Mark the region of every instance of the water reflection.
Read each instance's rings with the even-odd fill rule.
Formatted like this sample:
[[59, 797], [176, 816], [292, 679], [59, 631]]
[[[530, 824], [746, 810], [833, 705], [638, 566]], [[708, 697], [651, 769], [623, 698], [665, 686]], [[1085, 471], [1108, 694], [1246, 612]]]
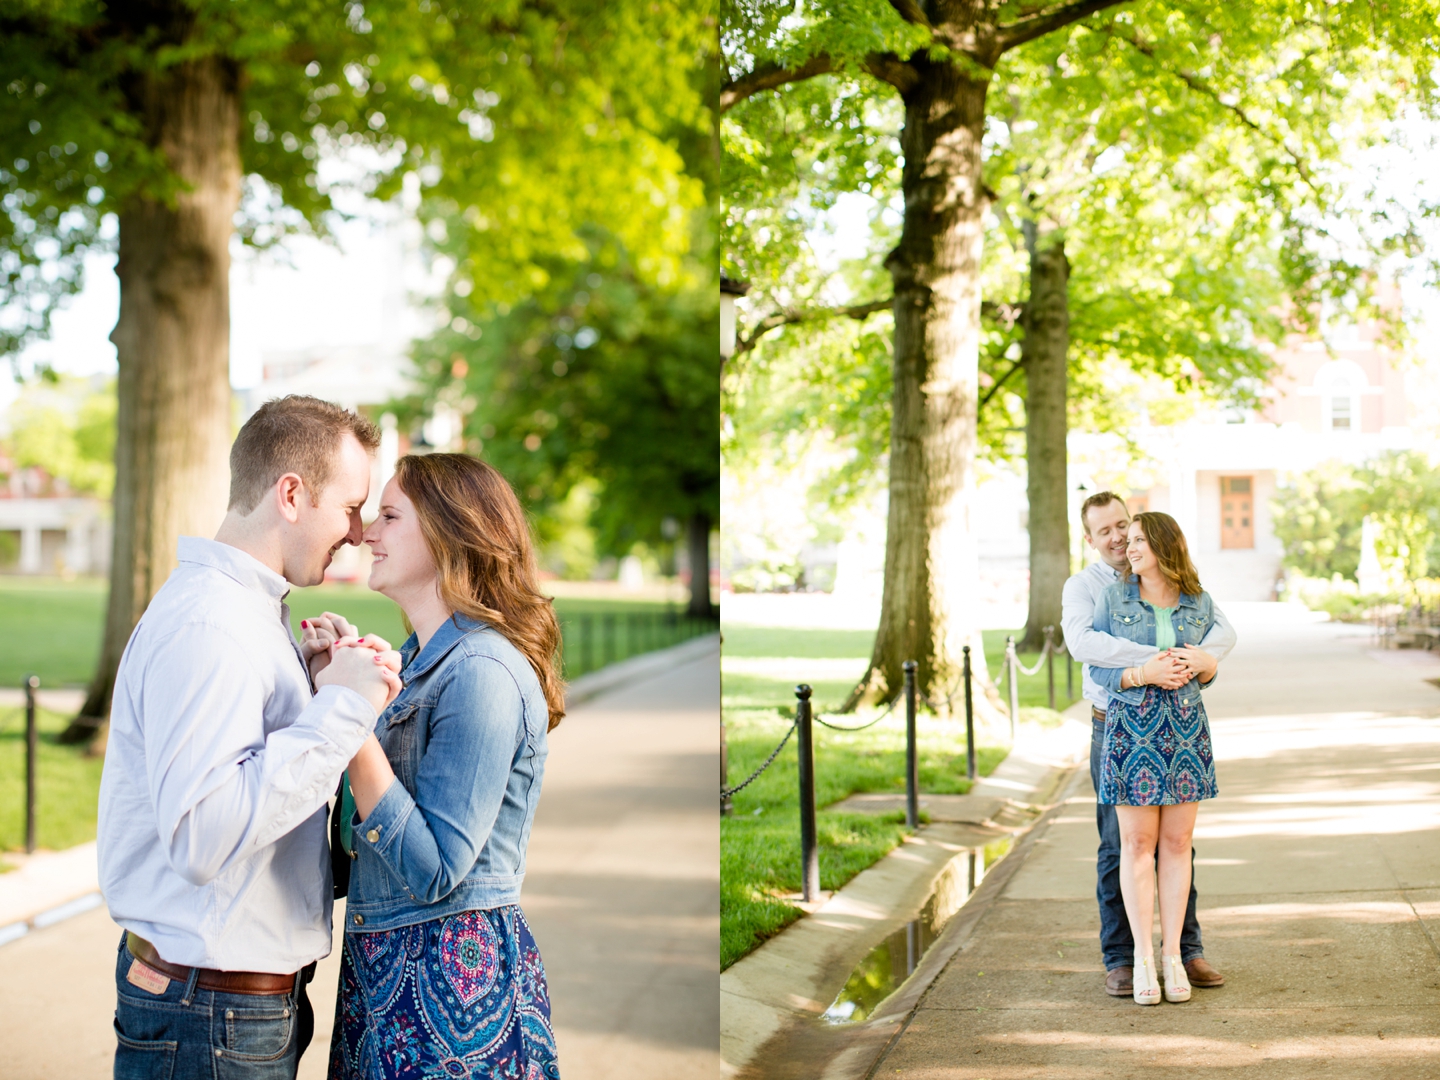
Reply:
[[950, 861], [916, 919], [897, 929], [867, 954], [852, 971], [845, 985], [821, 1019], [832, 1024], [855, 1023], [869, 1018], [918, 966], [924, 955], [939, 937], [945, 926], [983, 880], [985, 871], [1009, 851], [1014, 841], [1008, 837], [984, 847], [963, 852]]

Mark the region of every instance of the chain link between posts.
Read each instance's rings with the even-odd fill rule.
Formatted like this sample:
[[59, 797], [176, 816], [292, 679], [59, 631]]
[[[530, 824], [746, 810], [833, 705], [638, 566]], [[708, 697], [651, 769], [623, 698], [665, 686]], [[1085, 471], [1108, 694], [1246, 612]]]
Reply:
[[867, 729], [882, 721], [892, 713], [899, 701], [903, 698], [903, 693], [891, 699], [890, 703], [882, 713], [874, 719], [864, 724], [856, 726], [843, 726], [830, 723], [818, 715], [811, 716], [815, 721], [830, 729], [843, 732], [855, 732]]
[[773, 763], [785, 746], [798, 725], [798, 715], [785, 733], [780, 742], [765, 761], [748, 777], [738, 785], [728, 788], [721, 787], [721, 801], [722, 805], [729, 799], [753, 782]]
[[[798, 715], [775, 748], [763, 763], [738, 785], [721, 789], [721, 802], [726, 801], [755, 781], [774, 762], [785, 746], [798, 725]], [[811, 715], [814, 721], [832, 730], [843, 732], [858, 732], [876, 725], [888, 717], [903, 698], [904, 694], [897, 694], [880, 715], [867, 723], [855, 726], [844, 726], [831, 723], [818, 715]], [[1053, 641], [1048, 637], [1033, 667], [1027, 668], [1019, 662], [1018, 652], [1015, 656], [1015, 667], [1022, 675], [1031, 676], [1038, 674], [1046, 659], [1052, 652], [1058, 653], [1062, 650], [1055, 647]], [[942, 697], [946, 711], [952, 710], [954, 695], [960, 691], [964, 678], [963, 673], [950, 691]], [[928, 694], [918, 694], [916, 699], [938, 714], [943, 710]]]
[[[722, 803], [729, 799], [752, 783], [773, 763], [785, 746], [798, 725], [798, 715], [773, 751], [767, 758], [752, 774], [739, 784], [732, 787], [721, 789], [721, 799]], [[875, 725], [889, 716], [904, 695], [897, 695], [880, 715], [865, 724], [853, 727], [835, 725], [828, 722], [818, 715], [812, 715], [812, 719], [830, 729], [843, 732], [860, 731]]]

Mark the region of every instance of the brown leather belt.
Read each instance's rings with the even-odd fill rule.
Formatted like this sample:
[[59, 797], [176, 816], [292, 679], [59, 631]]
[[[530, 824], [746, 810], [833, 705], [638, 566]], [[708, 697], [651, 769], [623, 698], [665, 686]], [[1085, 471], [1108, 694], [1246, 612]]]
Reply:
[[[296, 986], [297, 972], [287, 975], [242, 971], [223, 971], [201, 968], [195, 985], [204, 989], [242, 995], [273, 995], [290, 993]], [[179, 981], [188, 981], [192, 968], [170, 963], [162, 959], [151, 943], [131, 932], [127, 932], [126, 943], [132, 955], [160, 973]]]
[[1092, 705], [1092, 719], [1098, 722], [1104, 722], [1106, 719], [1106, 711], [1098, 708]]

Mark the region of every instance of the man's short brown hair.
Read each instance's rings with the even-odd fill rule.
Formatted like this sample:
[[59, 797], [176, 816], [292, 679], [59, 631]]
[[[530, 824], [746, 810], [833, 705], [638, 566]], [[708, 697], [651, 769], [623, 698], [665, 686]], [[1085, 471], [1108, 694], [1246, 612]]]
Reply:
[[332, 478], [342, 439], [349, 432], [371, 454], [380, 444], [380, 432], [368, 418], [331, 403], [311, 396], [291, 395], [266, 402], [243, 424], [230, 453], [231, 483], [228, 508], [248, 515], [283, 474], [294, 473], [304, 481], [314, 505]]
[[1087, 517], [1087, 512], [1091, 507], [1107, 505], [1112, 502], [1118, 502], [1125, 506], [1128, 517], [1128, 507], [1120, 496], [1109, 490], [1098, 492], [1088, 497], [1081, 505], [1080, 516], [1082, 527], [1087, 537], [1091, 535], [1091, 531]]

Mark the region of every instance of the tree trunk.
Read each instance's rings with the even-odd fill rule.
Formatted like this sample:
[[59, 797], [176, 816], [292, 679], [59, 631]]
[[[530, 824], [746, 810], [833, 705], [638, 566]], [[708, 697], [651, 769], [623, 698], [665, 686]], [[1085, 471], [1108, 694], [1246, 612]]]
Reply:
[[712, 523], [709, 515], [698, 511], [690, 517], [687, 523], [687, 543], [690, 571], [690, 596], [687, 612], [688, 616], [708, 619], [714, 616], [710, 593], [710, 565], [709, 552]]
[[1067, 438], [1068, 266], [1063, 236], [1037, 237], [1033, 223], [1027, 223], [1026, 240], [1030, 256], [1030, 295], [1023, 322], [1022, 360], [1027, 381], [1026, 408], [1026, 445], [1030, 582], [1028, 618], [1021, 649], [1038, 649], [1044, 644], [1044, 628], [1055, 627], [1055, 643], [1060, 644], [1061, 591], [1070, 571], [1067, 492]]
[[894, 284], [893, 400], [886, 555], [881, 615], [869, 668], [846, 705], [887, 701], [903, 688], [902, 662], [916, 660], [918, 688], [944, 712], [963, 712], [962, 647], [971, 645], [977, 706], [997, 699], [988, 680], [977, 612], [978, 553], [970, 519], [974, 474], [980, 321], [980, 265], [987, 196], [981, 178], [981, 145], [988, 80], [981, 71], [918, 56], [909, 61], [919, 77], [902, 96], [906, 111], [902, 135], [904, 216], [901, 240], [887, 260]]
[[117, 348], [119, 369], [114, 530], [109, 598], [100, 659], [83, 708], [61, 739], [77, 743], [96, 733], [108, 716], [117, 666], [130, 635], [152, 596], [175, 566], [177, 538], [184, 534], [211, 536], [223, 518], [228, 492], [227, 458], [231, 435], [229, 368], [229, 245], [240, 192], [239, 109], [236, 70], [224, 60], [208, 58], [178, 65], [157, 76], [147, 76], [131, 88], [131, 105], [180, 183], [169, 199], [153, 193], [135, 197], [120, 213], [119, 243], [120, 315], [111, 338]]

